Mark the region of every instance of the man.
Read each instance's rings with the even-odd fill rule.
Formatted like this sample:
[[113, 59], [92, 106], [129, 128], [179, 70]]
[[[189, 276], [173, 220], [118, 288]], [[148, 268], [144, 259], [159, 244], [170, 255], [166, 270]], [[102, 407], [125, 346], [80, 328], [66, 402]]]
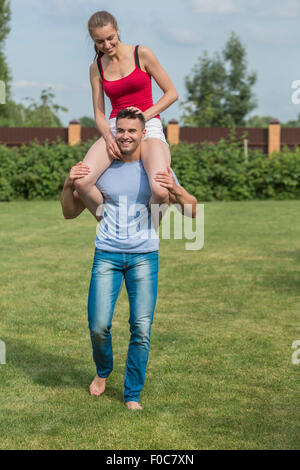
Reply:
[[[124, 402], [129, 410], [143, 409], [139, 402], [140, 393], [144, 385], [150, 346], [150, 335], [157, 295], [159, 238], [151, 223], [151, 212], [148, 207], [151, 194], [148, 178], [141, 161], [141, 142], [145, 133], [145, 123], [143, 115], [131, 110], [125, 109], [118, 114], [116, 124], [116, 139], [122, 155], [122, 161], [115, 160], [107, 170], [101, 175], [96, 184], [103, 195], [104, 203], [101, 220], [95, 242], [95, 253], [88, 299], [88, 317], [93, 353], [97, 374], [90, 386], [90, 394], [98, 396], [105, 391], [107, 379], [113, 368], [112, 338], [110, 333], [114, 309], [124, 278], [128, 294], [130, 307], [130, 340], [125, 370], [124, 387]], [[62, 210], [65, 218], [76, 218], [85, 208], [73, 186], [74, 180], [85, 176], [90, 170], [80, 162], [70, 170], [61, 197]], [[192, 209], [191, 217], [195, 217], [197, 200], [175, 181], [172, 171], [168, 168], [168, 172], [158, 172], [155, 179], [164, 187], [168, 188], [171, 202], [177, 203], [181, 209], [188, 203]]]

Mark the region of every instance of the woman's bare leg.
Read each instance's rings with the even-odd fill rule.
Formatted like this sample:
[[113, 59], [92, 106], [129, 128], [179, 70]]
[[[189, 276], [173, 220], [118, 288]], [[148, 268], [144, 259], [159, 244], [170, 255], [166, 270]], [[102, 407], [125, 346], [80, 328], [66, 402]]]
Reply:
[[141, 157], [145, 170], [147, 173], [152, 193], [150, 203], [160, 204], [165, 203], [169, 204], [169, 199], [168, 190], [164, 188], [157, 182], [153, 179], [158, 171], [167, 171], [167, 167], [170, 167], [171, 157], [168, 145], [159, 139], [157, 138], [149, 138], [142, 142], [141, 153]]
[[96, 188], [95, 184], [100, 175], [109, 167], [113, 160], [108, 154], [106, 150], [106, 144], [102, 136], [94, 143], [88, 151], [83, 161], [83, 163], [89, 166], [90, 170], [90, 174], [85, 176], [81, 179], [75, 180], [75, 187], [82, 201], [85, 205], [95, 217], [101, 215], [96, 211], [103, 203], [103, 198], [101, 192]]
[[[149, 203], [152, 213], [152, 221], [154, 229], [157, 230], [160, 222], [167, 209], [169, 202], [169, 193], [167, 189], [163, 187], [153, 179], [158, 171], [167, 171], [167, 167], [169, 167], [171, 162], [171, 157], [168, 145], [159, 139], [157, 138], [149, 138], [142, 142], [141, 155], [142, 162], [146, 172], [147, 172], [149, 182], [152, 194]], [[160, 208], [157, 214], [152, 206], [154, 204], [158, 205], [165, 204]], [[159, 207], [153, 206], [157, 209]]]

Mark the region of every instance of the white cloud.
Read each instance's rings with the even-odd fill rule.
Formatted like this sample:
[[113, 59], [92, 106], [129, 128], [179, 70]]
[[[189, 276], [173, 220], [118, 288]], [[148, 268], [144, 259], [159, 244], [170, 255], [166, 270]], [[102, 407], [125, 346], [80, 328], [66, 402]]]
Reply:
[[[38, 89], [42, 90], [43, 89], [50, 88], [54, 90], [55, 91], [71, 91], [71, 87], [70, 87], [66, 85], [58, 84], [47, 82], [39, 82], [22, 79], [15, 81], [12, 83], [12, 87], [18, 89]], [[76, 88], [72, 87], [72, 91], [78, 89], [78, 87]], [[82, 88], [85, 86], [81, 83], [80, 88]]]
[[249, 36], [255, 41], [268, 45], [275, 46], [287, 46], [294, 43], [294, 31], [287, 28], [283, 25], [277, 25], [275, 29], [271, 24], [252, 24], [246, 27], [246, 31], [248, 31]]
[[227, 14], [238, 13], [244, 10], [240, 1], [232, 0], [192, 0], [192, 8], [198, 13], [206, 14], [204, 13], [222, 14], [220, 15]]
[[244, 13], [248, 10], [253, 12], [255, 16], [262, 17], [297, 17], [300, 13], [300, 4], [299, 0], [262, 0], [191, 0], [191, 4], [194, 11], [201, 14], [209, 14], [224, 15], [229, 14]]
[[177, 29], [161, 30], [160, 33], [163, 36], [169, 41], [171, 41], [173, 45], [186, 46], [194, 46], [199, 45], [201, 41], [200, 34], [197, 34], [191, 31], [183, 30], [179, 28]]
[[52, 83], [44, 83], [32, 81], [21, 79], [22, 80], [14, 81], [11, 85], [15, 88], [41, 88], [54, 87]]
[[196, 28], [196, 32], [192, 29], [184, 29], [180, 24], [176, 24], [171, 28], [167, 25], [160, 19], [155, 18], [151, 21], [149, 25], [153, 34], [167, 44], [174, 47], [178, 46], [181, 47], [193, 47], [199, 45], [202, 41], [202, 39], [198, 28]]
[[108, 6], [104, 2], [97, 0], [48, 0], [47, 4], [47, 15], [59, 21], [64, 21], [66, 26], [70, 26], [69, 23], [70, 21], [74, 21], [82, 23], [87, 23], [89, 16], [95, 12], [102, 10], [106, 10], [105, 6]]
[[300, 5], [298, 0], [293, 0], [277, 1], [267, 0], [264, 5], [261, 6], [257, 12], [257, 16], [266, 17], [276, 16], [279, 17], [286, 17], [290, 18], [299, 16], [300, 10]]
[[52, 12], [59, 16], [68, 16], [72, 15], [75, 11], [82, 11], [82, 7], [95, 8], [95, 11], [98, 11], [102, 9], [100, 4], [100, 9], [99, 6], [100, 2], [97, 0], [88, 0], [90, 1], [82, 0], [48, 0], [49, 6]]

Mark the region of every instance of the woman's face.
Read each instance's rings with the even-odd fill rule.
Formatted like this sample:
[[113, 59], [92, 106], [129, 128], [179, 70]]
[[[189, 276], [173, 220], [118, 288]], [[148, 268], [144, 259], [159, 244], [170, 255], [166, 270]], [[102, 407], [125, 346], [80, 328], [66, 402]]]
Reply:
[[110, 23], [102, 27], [98, 27], [93, 30], [92, 36], [97, 48], [99, 49], [99, 51], [105, 54], [112, 55], [115, 51], [116, 45], [120, 42], [118, 37], [119, 31], [116, 30]]

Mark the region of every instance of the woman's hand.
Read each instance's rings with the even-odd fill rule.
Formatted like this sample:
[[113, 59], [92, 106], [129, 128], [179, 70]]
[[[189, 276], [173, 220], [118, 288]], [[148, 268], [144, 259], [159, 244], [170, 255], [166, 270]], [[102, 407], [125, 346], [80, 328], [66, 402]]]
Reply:
[[142, 112], [139, 108], [132, 106], [125, 108], [133, 111], [134, 111], [138, 114], [142, 114], [145, 120], [146, 121], [147, 121], [146, 114]]
[[108, 155], [112, 158], [117, 160], [121, 160], [122, 156], [118, 145], [114, 136], [110, 130], [104, 137], [106, 143], [106, 147]]
[[76, 165], [72, 167], [69, 174], [67, 178], [66, 185], [69, 186], [73, 186], [75, 180], [78, 179], [82, 178], [90, 173], [90, 168], [86, 165], [84, 165], [82, 161], [81, 161], [76, 164]]

